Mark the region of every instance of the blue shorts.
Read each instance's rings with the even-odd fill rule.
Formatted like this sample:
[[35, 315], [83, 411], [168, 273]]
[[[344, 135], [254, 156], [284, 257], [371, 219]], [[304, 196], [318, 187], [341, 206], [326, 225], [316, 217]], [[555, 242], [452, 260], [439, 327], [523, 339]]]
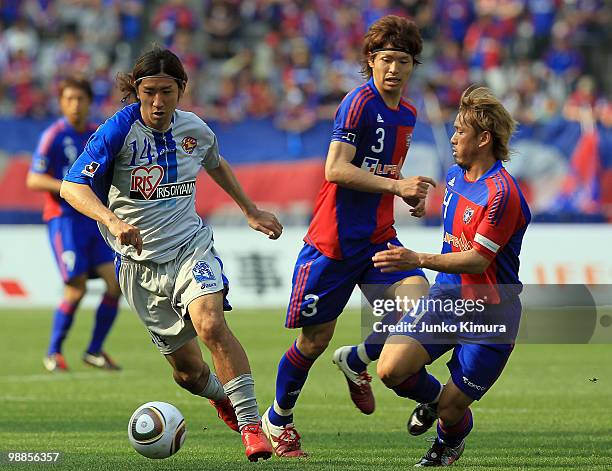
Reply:
[[344, 260], [334, 260], [324, 255], [311, 245], [305, 244], [299, 254], [295, 266], [292, 281], [292, 291], [287, 311], [285, 326], [289, 328], [297, 328], [309, 325], [316, 325], [325, 323], [335, 320], [341, 313], [345, 307], [356, 285], [376, 284], [389, 286], [408, 277], [419, 276], [426, 278], [421, 269], [389, 273], [383, 273], [373, 266], [372, 258], [375, 253], [387, 249], [387, 243], [391, 241], [395, 245], [402, 246], [398, 239], [394, 238], [383, 243], [370, 245], [368, 249], [362, 253]]
[[[468, 314], [456, 315], [451, 312], [441, 312], [433, 310], [421, 310], [415, 313], [407, 313], [400, 321], [396, 327], [401, 326], [401, 331], [397, 331], [391, 335], [406, 335], [420, 342], [429, 354], [431, 363], [452, 349], [453, 354], [447, 365], [454, 384], [463, 392], [474, 400], [478, 400], [490, 389], [502, 372], [514, 347], [514, 341], [518, 333], [521, 310], [521, 304], [518, 296], [499, 305], [486, 305], [485, 311], [472, 315]], [[426, 326], [456, 326], [457, 332], [424, 332]], [[490, 331], [501, 330], [492, 326], [505, 326], [505, 332], [473, 332], [477, 325], [489, 325]], [[413, 332], [406, 329], [407, 324], [414, 326]], [[389, 337], [388, 342], [393, 342], [393, 338]]]
[[83, 273], [87, 273], [91, 279], [98, 276], [95, 269], [99, 266], [106, 263], [113, 263], [115, 253], [106, 243], [102, 237], [95, 221], [84, 216], [80, 217], [66, 217], [60, 216], [47, 222], [49, 240], [58, 267], [64, 283]]

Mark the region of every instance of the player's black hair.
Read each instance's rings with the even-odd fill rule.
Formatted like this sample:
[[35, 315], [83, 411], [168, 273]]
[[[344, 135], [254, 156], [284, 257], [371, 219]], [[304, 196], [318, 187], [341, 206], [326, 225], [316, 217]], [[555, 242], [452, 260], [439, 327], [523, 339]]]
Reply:
[[413, 21], [406, 18], [394, 15], [388, 15], [381, 18], [371, 25], [364, 38], [362, 51], [361, 66], [361, 73], [367, 79], [371, 78], [372, 74], [372, 70], [368, 63], [372, 54], [384, 50], [391, 50], [405, 52], [411, 56], [415, 65], [421, 63], [417, 57], [421, 52], [423, 47], [423, 41], [418, 26]]
[[74, 75], [72, 76], [68, 76], [64, 78], [59, 82], [57, 90], [58, 92], [58, 98], [61, 98], [65, 89], [68, 88], [74, 88], [79, 89], [86, 93], [90, 101], [93, 99], [93, 92], [91, 84], [86, 78]]
[[117, 76], [117, 85], [124, 96], [122, 101], [128, 101], [130, 98], [137, 99], [136, 89], [139, 81], [146, 77], [163, 76], [168, 76], [174, 79], [179, 87], [179, 91], [183, 91], [188, 79], [187, 75], [181, 61], [172, 51], [155, 46], [153, 49], [142, 54], [137, 60], [131, 73], [119, 73]]

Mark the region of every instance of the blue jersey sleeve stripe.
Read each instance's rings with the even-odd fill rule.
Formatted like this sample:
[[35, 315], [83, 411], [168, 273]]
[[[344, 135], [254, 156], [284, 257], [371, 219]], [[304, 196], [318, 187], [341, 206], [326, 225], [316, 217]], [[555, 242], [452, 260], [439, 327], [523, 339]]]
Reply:
[[366, 97], [362, 105], [361, 106], [359, 111], [355, 119], [355, 126], [353, 127], [357, 127], [358, 125], [364, 110], [367, 103], [372, 100], [375, 96], [374, 94], [370, 92], [369, 96]]
[[352, 117], [354, 112], [354, 108], [358, 105], [358, 103], [361, 99], [362, 95], [365, 91], [362, 89], [357, 91], [357, 92], [350, 100], [350, 104], [348, 108], [344, 122], [344, 128], [347, 129], [351, 128]]
[[507, 182], [503, 180], [499, 173], [497, 173], [492, 177], [496, 185], [499, 189], [497, 193], [496, 192], [494, 214], [491, 221], [492, 225], [496, 225], [500, 220], [503, 215], [509, 196], [509, 190]]
[[[35, 173], [40, 173], [44, 174], [49, 173], [53, 166], [53, 162], [50, 160], [53, 156], [50, 151], [58, 135], [63, 129], [63, 120], [60, 119], [54, 123], [48, 128], [46, 129], [40, 139], [36, 149], [33, 155], [31, 170]], [[47, 164], [45, 168], [40, 167], [38, 163], [47, 157]]]
[[347, 128], [352, 129], [356, 128], [358, 124], [360, 115], [364, 105], [367, 101], [367, 98], [372, 96], [373, 94], [369, 89], [365, 89], [359, 92], [358, 99], [352, 103], [350, 111], [349, 110], [348, 124]]
[[499, 217], [499, 210], [502, 198], [503, 200], [504, 190], [503, 185], [495, 174], [492, 178], [494, 183], [496, 187], [496, 193], [492, 204], [490, 209], [488, 218], [491, 225], [496, 225]]
[[507, 190], [506, 193], [505, 197], [503, 201], [503, 204], [500, 210], [500, 217], [504, 214], [509, 201], [512, 190], [512, 189], [511, 185], [503, 171], [502, 173], [500, 171], [499, 176], [501, 180], [504, 184]]
[[[346, 103], [341, 104], [341, 108], [346, 108], [346, 114], [343, 126], [346, 129], [350, 128], [350, 125], [352, 121], [352, 117], [355, 109], [358, 105], [363, 95], [367, 90], [362, 86], [349, 93], [345, 99], [346, 101], [350, 101], [347, 107]], [[351, 98], [351, 93], [353, 95]]]
[[499, 183], [501, 188], [501, 194], [499, 199], [498, 206], [496, 213], [494, 224], [497, 225], [500, 220], [503, 214], [503, 210], [507, 201], [508, 193], [508, 189], [506, 184], [501, 178], [498, 173], [495, 177]]

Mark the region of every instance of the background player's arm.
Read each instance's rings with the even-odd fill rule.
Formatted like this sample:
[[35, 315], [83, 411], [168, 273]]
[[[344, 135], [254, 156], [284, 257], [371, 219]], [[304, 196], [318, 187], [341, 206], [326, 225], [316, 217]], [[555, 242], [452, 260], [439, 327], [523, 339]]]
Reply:
[[26, 184], [29, 189], [39, 191], [46, 191], [54, 193], [59, 195], [62, 181], [51, 176], [47, 174], [39, 173], [30, 171], [27, 176], [26, 180]]
[[332, 141], [328, 151], [325, 167], [325, 177], [328, 182], [351, 189], [365, 192], [378, 193], [390, 193], [402, 197], [426, 198], [429, 185], [435, 186], [435, 182], [431, 178], [420, 176], [397, 180], [375, 175], [358, 168], [351, 163], [355, 155], [356, 149], [353, 145], [338, 141]]
[[274, 214], [259, 209], [246, 194], [234, 174], [230, 166], [224, 158], [220, 157], [218, 167], [206, 170], [211, 177], [238, 205], [244, 213], [250, 227], [258, 231], [265, 233], [270, 239], [277, 239], [282, 233], [282, 226], [277, 219]]
[[[410, 206], [411, 206], [410, 212], [413, 217], [422, 218], [425, 214], [425, 208], [426, 198], [410, 197], [403, 197], [404, 202]], [[400, 180], [405, 178], [400, 171]]]
[[445, 273], [466, 274], [481, 274], [487, 269], [491, 261], [473, 249], [466, 251], [441, 254], [418, 253], [406, 248], [388, 244], [388, 250], [383, 251], [376, 253], [372, 259], [375, 267], [380, 268], [382, 272], [406, 271], [418, 268], [425, 268]]
[[135, 247], [139, 256], [141, 252], [143, 244], [139, 229], [121, 220], [103, 204], [93, 191], [88, 185], [66, 181], [63, 181], [61, 185], [60, 196], [66, 200], [70, 205], [83, 214], [99, 222], [107, 227], [112, 235], [115, 236], [121, 245], [131, 245]]

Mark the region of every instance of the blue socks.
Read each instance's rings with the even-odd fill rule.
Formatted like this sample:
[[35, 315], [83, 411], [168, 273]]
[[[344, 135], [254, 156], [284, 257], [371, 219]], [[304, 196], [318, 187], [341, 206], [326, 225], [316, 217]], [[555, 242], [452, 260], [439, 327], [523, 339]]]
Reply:
[[61, 353], [62, 344], [72, 324], [74, 315], [79, 303], [73, 304], [63, 300], [62, 302], [55, 311], [51, 334], [50, 344], [48, 350], [48, 355], [51, 355], [55, 353]]
[[89, 346], [86, 351], [91, 354], [97, 354], [101, 352], [103, 343], [115, 320], [118, 310], [118, 305], [119, 299], [106, 294], [105, 294], [96, 312], [96, 316], [94, 328], [91, 341]]
[[408, 398], [416, 401], [420, 403], [428, 403], [435, 402], [441, 393], [442, 387], [439, 381], [433, 376], [426, 371], [425, 366], [418, 372], [411, 376], [395, 387], [391, 388], [398, 396]]
[[308, 375], [308, 373], [315, 360], [306, 357], [299, 351], [295, 341], [291, 348], [284, 354], [279, 363], [276, 384], [276, 396], [268, 416], [271, 423], [277, 426], [284, 426], [293, 422], [293, 409]]

